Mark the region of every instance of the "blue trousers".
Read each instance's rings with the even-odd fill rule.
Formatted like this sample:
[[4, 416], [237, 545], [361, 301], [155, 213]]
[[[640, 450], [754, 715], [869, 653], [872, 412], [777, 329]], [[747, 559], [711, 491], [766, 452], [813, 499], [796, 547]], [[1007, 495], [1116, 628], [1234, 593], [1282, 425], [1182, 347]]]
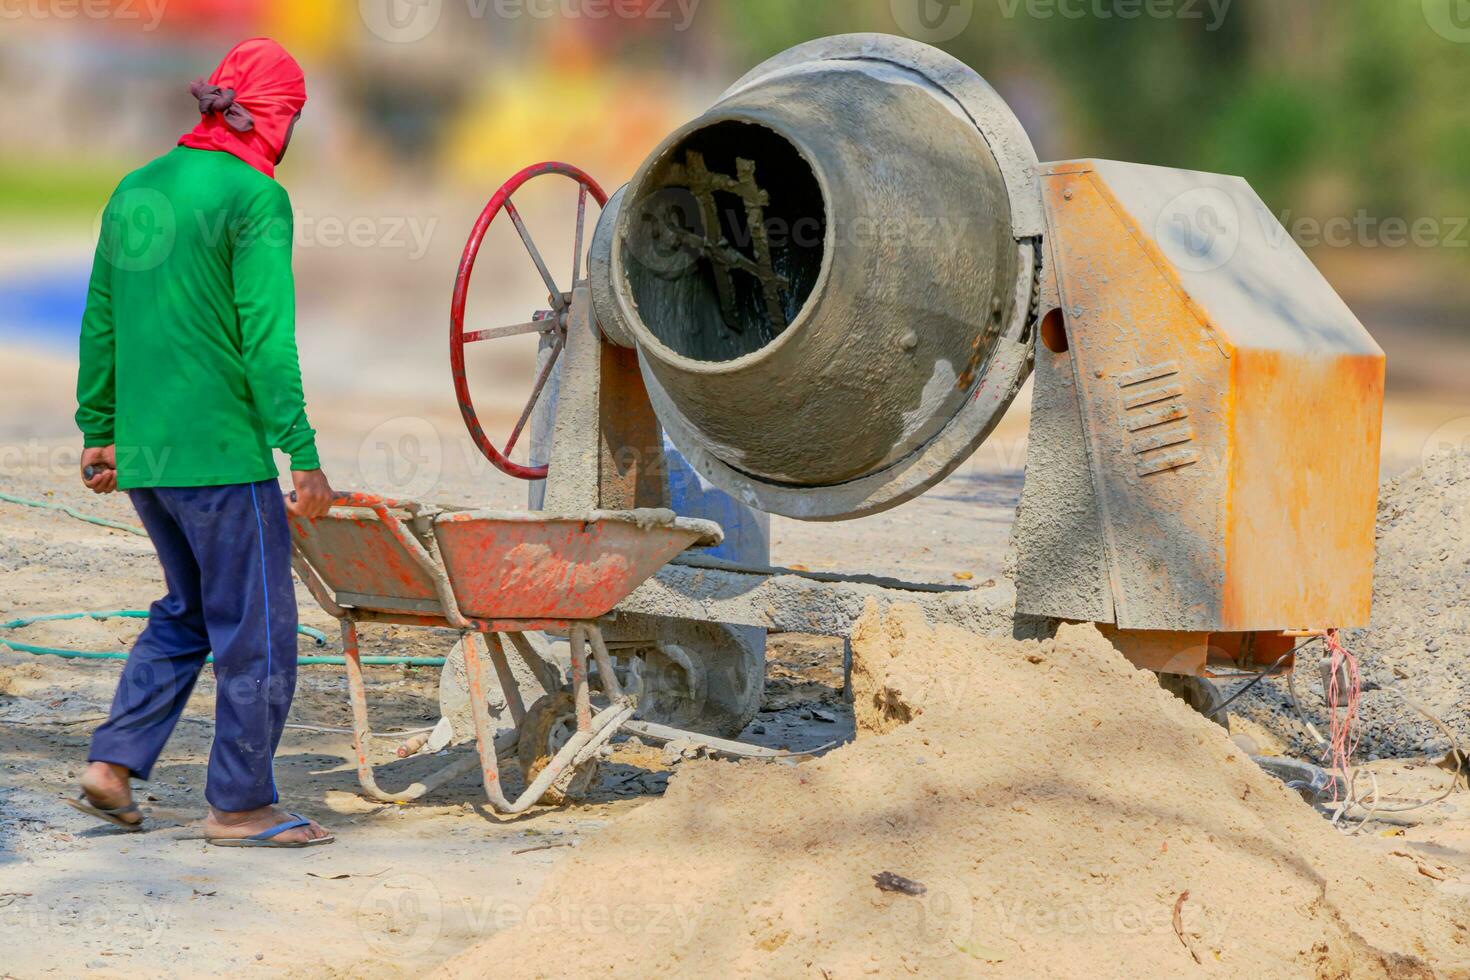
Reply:
[[127, 659], [108, 719], [94, 734], [88, 759], [126, 766], [136, 777], [146, 780], [177, 722], [209, 654], [213, 653], [217, 685], [215, 735], [208, 766], [206, 797], [211, 806], [227, 811], [244, 811], [278, 802], [272, 764], [295, 689], [297, 611], [291, 573], [291, 544], [281, 492], [273, 480], [258, 483], [210, 487], [133, 489], [128, 494], [156, 549], [164, 571], [168, 594], [151, 605], [147, 625]]

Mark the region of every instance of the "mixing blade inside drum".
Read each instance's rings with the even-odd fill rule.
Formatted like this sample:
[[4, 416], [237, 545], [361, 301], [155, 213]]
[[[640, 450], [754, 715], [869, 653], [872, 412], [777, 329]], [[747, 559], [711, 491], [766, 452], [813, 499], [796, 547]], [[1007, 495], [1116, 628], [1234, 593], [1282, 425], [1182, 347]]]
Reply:
[[724, 362], [762, 349], [787, 329], [805, 303], [820, 273], [827, 222], [821, 190], [810, 166], [787, 140], [760, 125], [730, 121], [695, 131], [665, 154], [646, 182], [625, 239], [628, 282], [645, 324], [669, 348], [696, 361]]

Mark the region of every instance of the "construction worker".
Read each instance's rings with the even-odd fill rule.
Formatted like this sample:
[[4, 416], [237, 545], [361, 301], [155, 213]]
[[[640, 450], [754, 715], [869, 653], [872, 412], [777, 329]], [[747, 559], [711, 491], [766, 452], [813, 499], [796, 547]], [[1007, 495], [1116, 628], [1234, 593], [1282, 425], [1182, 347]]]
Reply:
[[231, 49], [209, 79], [189, 86], [203, 118], [172, 151], [123, 178], [105, 209], [81, 330], [77, 422], [84, 436], [82, 479], [96, 493], [126, 490], [157, 551], [168, 586], [128, 658], [107, 721], [95, 732], [75, 808], [128, 830], [142, 830], [143, 818], [132, 797], [130, 778], [147, 780], [211, 652], [217, 684], [215, 735], [208, 766], [206, 838], [220, 845], [290, 847], [327, 843], [333, 839], [319, 824], [280, 809], [272, 762], [295, 690], [297, 621], [287, 515], [271, 451], [289, 455], [295, 494], [288, 510], [310, 519], [327, 513], [333, 492], [322, 471], [305, 410], [294, 332], [293, 219], [289, 197], [273, 177], [306, 101], [303, 70], [285, 50], [269, 39], [253, 39]]

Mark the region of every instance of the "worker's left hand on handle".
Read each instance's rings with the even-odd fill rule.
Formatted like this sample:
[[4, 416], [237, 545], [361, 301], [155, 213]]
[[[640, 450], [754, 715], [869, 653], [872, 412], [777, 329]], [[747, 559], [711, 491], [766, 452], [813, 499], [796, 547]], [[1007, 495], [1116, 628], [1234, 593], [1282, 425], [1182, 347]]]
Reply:
[[89, 489], [98, 494], [112, 493], [117, 490], [115, 446], [109, 445], [104, 447], [96, 447], [84, 448], [81, 455], [80, 464], [82, 480]]
[[287, 498], [287, 510], [294, 515], [312, 519], [326, 516], [332, 505], [334, 493], [321, 468], [312, 470], [291, 470], [295, 490]]

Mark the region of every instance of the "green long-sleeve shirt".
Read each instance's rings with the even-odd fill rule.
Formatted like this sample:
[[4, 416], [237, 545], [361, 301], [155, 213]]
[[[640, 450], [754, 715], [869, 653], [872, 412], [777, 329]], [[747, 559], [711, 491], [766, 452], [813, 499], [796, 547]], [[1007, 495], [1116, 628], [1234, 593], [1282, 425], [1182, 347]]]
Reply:
[[295, 309], [291, 255], [294, 224], [288, 193], [275, 181], [229, 153], [179, 147], [124, 178], [104, 211], [81, 331], [76, 420], [87, 447], [116, 445], [119, 488], [204, 486], [254, 482], [277, 477], [271, 449], [287, 453], [294, 471], [319, 468], [313, 432], [306, 417], [294, 331]]

